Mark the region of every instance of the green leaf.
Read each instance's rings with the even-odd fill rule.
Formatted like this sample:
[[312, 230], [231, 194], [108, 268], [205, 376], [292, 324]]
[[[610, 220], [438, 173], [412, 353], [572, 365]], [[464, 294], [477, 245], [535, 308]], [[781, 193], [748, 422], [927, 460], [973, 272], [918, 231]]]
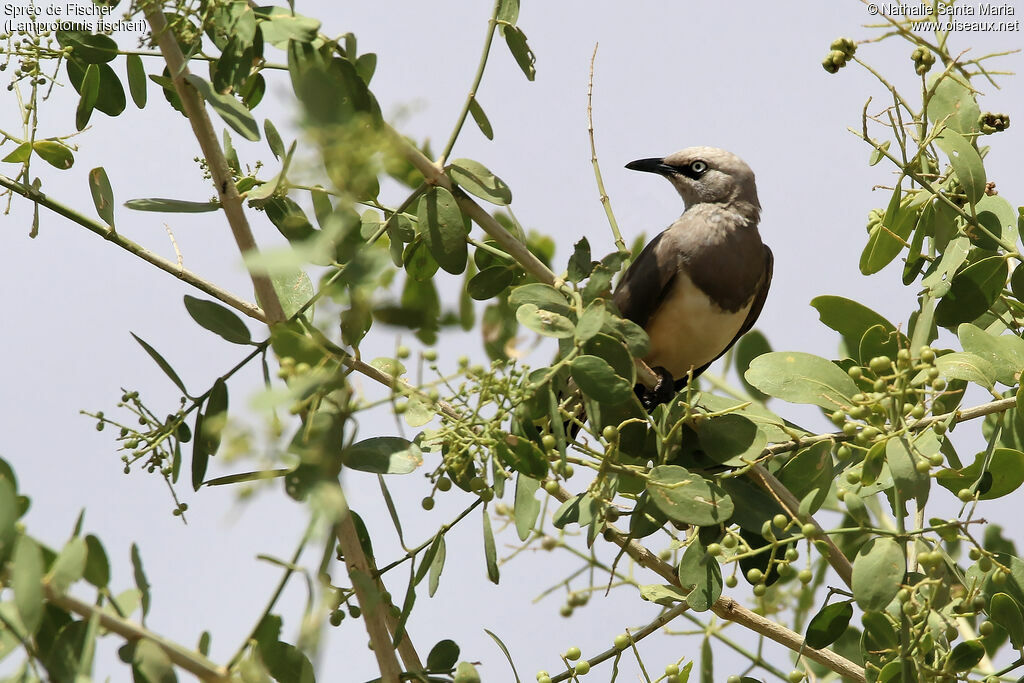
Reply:
[[185, 396], [189, 395], [184, 384], [171, 365], [149, 344], [133, 333], [130, 334], [143, 348], [157, 364], [160, 368], [182, 392]]
[[85, 537], [87, 549], [87, 558], [83, 574], [84, 578], [91, 584], [98, 588], [104, 588], [108, 586], [110, 578], [110, 567], [108, 558], [100, 540], [95, 536], [91, 534]]
[[403, 438], [402, 437], [375, 437], [363, 440], [344, 449], [341, 456], [344, 465], [355, 470], [380, 474], [406, 474], [412, 472], [423, 463], [422, 452], [417, 445]]
[[886, 537], [870, 539], [858, 552], [854, 560], [851, 587], [857, 603], [864, 611], [883, 611], [898, 592], [906, 572], [906, 562], [903, 547], [893, 539]]
[[499, 21], [507, 22], [509, 24], [516, 24], [519, 15], [520, 7], [520, 0], [500, 0], [496, 18]]
[[535, 443], [527, 439], [512, 435], [506, 435], [503, 439], [499, 439], [497, 443], [497, 454], [501, 461], [520, 473], [535, 479], [541, 479], [547, 475], [548, 469], [548, 462]]
[[818, 311], [821, 322], [841, 335], [848, 351], [852, 354], [857, 354], [864, 335], [871, 327], [880, 326], [889, 334], [887, 342], [869, 349], [870, 356], [855, 358], [862, 364], [868, 363], [873, 356], [886, 355], [894, 359], [900, 345], [900, 341], [906, 338], [899, 335], [894, 325], [885, 318], [871, 309], [855, 301], [838, 296], [820, 296], [811, 300], [811, 306]]
[[933, 92], [928, 108], [928, 118], [935, 123], [944, 122], [947, 128], [965, 134], [976, 132], [981, 111], [970, 88], [961, 82], [962, 77], [943, 72], [937, 72], [929, 79], [928, 86]]
[[572, 321], [568, 318], [555, 312], [539, 308], [534, 304], [528, 303], [520, 306], [516, 311], [516, 318], [520, 324], [537, 333], [546, 336], [558, 338], [567, 338], [575, 335], [575, 327]]
[[515, 278], [515, 272], [511, 267], [503, 265], [495, 265], [487, 268], [474, 275], [468, 282], [466, 288], [467, 292], [471, 298], [480, 301], [486, 300], [495, 297], [510, 287]]
[[593, 300], [587, 307], [580, 316], [574, 332], [577, 342], [585, 342], [594, 337], [603, 327], [608, 317], [603, 299], [598, 298]]
[[503, 206], [511, 203], [512, 197], [510, 188], [499, 178], [480, 163], [469, 159], [455, 159], [448, 168], [448, 174], [465, 191], [489, 202]]
[[300, 269], [296, 268], [273, 273], [271, 278], [274, 289], [277, 294], [286, 317], [291, 317], [315, 295], [312, 283], [306, 273]]
[[[1024, 482], [1024, 453], [1010, 448], [994, 448], [986, 472], [993, 474], [989, 487], [979, 486], [978, 492], [980, 500], [992, 500], [1009, 494], [1017, 490]], [[936, 476], [937, 483], [956, 495], [961, 489], [972, 487], [983, 475], [983, 468], [987, 454], [983, 451], [977, 454], [972, 464], [960, 470], [952, 469], [940, 470]]]
[[255, 8], [257, 17], [264, 19], [259, 24], [264, 40], [278, 48], [284, 49], [290, 40], [306, 43], [316, 40], [321, 24], [319, 20], [295, 14], [285, 7], [268, 6]]
[[498, 636], [491, 631], [485, 628], [484, 631], [493, 639], [508, 661], [512, 670], [516, 683], [521, 683], [521, 680], [518, 675], [512, 658], [508, 650], [508, 649]]
[[978, 355], [967, 352], [955, 352], [938, 357], [935, 363], [941, 374], [948, 379], [958, 379], [976, 383], [991, 389], [995, 383], [996, 371], [988, 361]]
[[493, 130], [491, 124], [482, 107], [474, 96], [470, 101], [469, 110], [475, 123], [488, 140], [493, 140]]
[[0, 562], [4, 561], [9, 557], [17, 537], [16, 523], [20, 515], [18, 499], [13, 478], [5, 475], [0, 477]]
[[639, 586], [640, 595], [643, 600], [652, 602], [664, 606], [670, 606], [676, 603], [687, 601], [687, 595], [685, 590], [672, 585], [650, 584]]
[[859, 266], [862, 274], [867, 275], [879, 272], [901, 252], [913, 228], [918, 212], [911, 206], [901, 204], [902, 194], [902, 184], [897, 184], [887, 209], [881, 221], [872, 228], [868, 242], [861, 256]]
[[571, 310], [564, 295], [552, 286], [540, 283], [531, 283], [514, 288], [510, 294], [509, 303], [514, 309], [526, 303], [531, 303], [540, 308], [553, 311], [565, 316], [571, 315]]
[[192, 489], [197, 490], [203, 485], [209, 458], [217, 454], [221, 441], [222, 433], [227, 421], [228, 409], [228, 390], [223, 378], [218, 377], [212, 387], [204, 409], [197, 416], [195, 427], [195, 440], [193, 450], [191, 473]]
[[120, 115], [126, 109], [126, 99], [124, 89], [117, 75], [109, 65], [105, 64], [97, 65], [99, 77], [97, 93], [95, 103], [95, 108], [112, 117]]
[[[602, 358], [592, 355], [580, 355], [573, 360], [570, 366], [572, 378], [586, 396], [601, 403], [617, 404], [628, 400], [633, 397], [633, 390], [631, 382], [617, 374], [611, 365]], [[518, 309], [521, 311], [532, 305], [528, 304]]]
[[513, 514], [517, 533], [521, 541], [525, 541], [531, 534], [540, 513], [541, 505], [534, 495], [541, 485], [539, 481], [519, 472], [516, 481]]
[[202, 327], [220, 336], [229, 342], [237, 344], [248, 344], [251, 340], [250, 332], [240, 318], [231, 310], [217, 302], [199, 299], [185, 294], [184, 299], [185, 306], [193, 320]]
[[32, 150], [32, 144], [28, 142], [23, 142], [8, 154], [0, 161], [8, 163], [23, 163], [30, 158]]
[[291, 243], [299, 243], [313, 236], [316, 232], [301, 207], [294, 201], [287, 197], [270, 197], [263, 205], [266, 215], [284, 237]]
[[442, 672], [450, 670], [455, 667], [459, 657], [460, 649], [458, 645], [452, 640], [448, 639], [444, 639], [435, 644], [431, 649], [427, 656], [426, 666], [428, 670], [436, 672]]
[[918, 508], [922, 509], [927, 501], [931, 480], [927, 473], [922, 473], [917, 470], [917, 464], [922, 457], [926, 458], [939, 452], [939, 443], [932, 432], [926, 431], [917, 437], [912, 447], [906, 435], [896, 436], [886, 441], [886, 460], [896, 489], [900, 494], [900, 499], [904, 505], [908, 500], [917, 500]]
[[292, 471], [284, 468], [272, 470], [264, 470], [234, 474], [216, 478], [203, 482], [205, 486], [215, 486], [263, 480], [273, 478], [282, 477], [287, 475]]
[[127, 76], [129, 85], [129, 90], [134, 104], [140, 109], [145, 107], [147, 100], [147, 80], [143, 64], [140, 55], [128, 54], [126, 57]]
[[882, 472], [885, 461], [886, 443], [883, 441], [879, 441], [873, 444], [864, 458], [861, 469], [861, 475], [860, 482], [862, 486], [870, 486], [876, 482]]
[[735, 367], [745, 388], [756, 400], [763, 402], [769, 397], [749, 383], [743, 375], [755, 358], [771, 352], [771, 347], [766, 337], [757, 330], [751, 330], [741, 337], [734, 350], [734, 359]]
[[107, 35], [95, 34], [74, 30], [69, 31], [59, 30], [55, 34], [59, 44], [63, 47], [72, 47], [72, 58], [93, 65], [112, 61], [118, 55], [118, 47], [116, 42]]
[[150, 605], [150, 585], [144, 571], [140, 552], [136, 543], [132, 543], [131, 548], [131, 561], [133, 569], [133, 575], [137, 588], [140, 592], [143, 617], [148, 614]]
[[465, 269], [468, 256], [468, 250], [466, 241], [467, 231], [461, 212], [453, 195], [445, 188], [433, 186], [421, 198], [418, 204], [417, 213], [419, 224], [431, 253], [441, 268], [452, 274], [461, 274]]
[[832, 644], [846, 631], [853, 614], [852, 603], [845, 601], [825, 606], [816, 614], [812, 617], [807, 626], [805, 638], [805, 644], [809, 647], [816, 649], [822, 649]]
[[681, 559], [677, 570], [680, 584], [684, 590], [688, 590], [686, 601], [695, 612], [707, 611], [721, 596], [723, 584], [721, 568], [715, 558], [707, 553], [707, 548], [696, 539], [688, 546]]
[[742, 415], [731, 413], [701, 421], [696, 428], [702, 449], [715, 463], [731, 466], [741, 466], [746, 462], [751, 462], [760, 456], [768, 441], [767, 435], [750, 420]]
[[171, 662], [171, 659], [160, 645], [147, 638], [143, 638], [135, 642], [135, 651], [132, 657], [132, 670], [136, 683], [174, 683], [178, 680], [174, 673], [174, 666]]
[[516, 26], [504, 26], [504, 36], [509, 49], [520, 68], [526, 76], [529, 81], [534, 81], [536, 74], [536, 70], [535, 65], [536, 57], [532, 50], [529, 46], [525, 34]]
[[697, 526], [707, 526], [716, 525], [730, 520], [734, 509], [733, 501], [725, 491], [715, 483], [676, 465], [661, 465], [655, 467], [650, 471], [646, 485], [646, 489], [650, 498], [664, 514], [673, 520]]
[[485, 560], [489, 580], [494, 584], [498, 584], [500, 579], [495, 543], [490, 518], [485, 507], [482, 514], [483, 526], [483, 536]]
[[44, 570], [44, 561], [42, 551], [33, 539], [22, 534], [18, 539], [14, 550], [11, 571], [11, 584], [14, 594], [14, 602], [21, 620], [27, 631], [28, 636], [34, 635], [42, 622], [44, 613], [44, 594], [42, 581]]
[[1006, 630], [1013, 647], [1019, 650], [1024, 644], [1024, 617], [1020, 607], [1014, 599], [1005, 593], [999, 592], [992, 596], [989, 603], [989, 616], [991, 620]]
[[91, 170], [89, 174], [89, 186], [97, 213], [106, 223], [109, 226], [114, 227], [114, 215], [113, 211], [114, 203], [114, 199], [112, 189], [105, 171], [102, 167], [98, 167]]
[[945, 152], [961, 185], [962, 185], [971, 204], [976, 204], [985, 194], [987, 180], [984, 165], [980, 155], [970, 140], [954, 130], [947, 128], [939, 136], [936, 140], [937, 145]]
[[58, 142], [49, 140], [41, 140], [33, 143], [33, 148], [37, 155], [52, 166], [61, 170], [65, 170], [71, 167], [75, 161], [71, 150], [66, 146]]
[[231, 95], [223, 95], [213, 90], [209, 82], [194, 74], [189, 74], [184, 77], [211, 106], [228, 126], [248, 140], [253, 141], [260, 140], [259, 126], [249, 109]]
[[954, 672], [958, 672], [967, 671], [975, 667], [982, 659], [985, 655], [985, 648], [981, 641], [976, 639], [962, 642], [955, 646], [951, 652], [947, 664], [948, 669]]
[[88, 547], [85, 540], [79, 537], [74, 537], [68, 541], [54, 561], [47, 577], [49, 584], [59, 596], [65, 594], [70, 586], [81, 578], [85, 570], [88, 552]]
[[443, 570], [446, 558], [446, 545], [443, 534], [441, 536], [437, 551], [431, 564], [428, 579], [428, 594], [433, 597], [439, 585], [439, 580]]
[[196, 202], [161, 198], [130, 199], [124, 203], [127, 208], [140, 211], [176, 213], [200, 213], [217, 211], [220, 207], [219, 202]]
[[[276, 128], [268, 117], [264, 122], [264, 133], [268, 144], [275, 158], [279, 159], [285, 156], [286, 152], [284, 144], [282, 139]], [[319, 221], [321, 214], [318, 210], [317, 215]], [[322, 191], [319, 194], [326, 196]], [[316, 199], [313, 204], [316, 205]]]
[[753, 361], [744, 376], [749, 383], [766, 394], [795, 403], [809, 403], [831, 410], [853, 404], [851, 397], [859, 391], [855, 383], [840, 367], [823, 358], [802, 352], [773, 352], [759, 356]]
[[993, 335], [980, 328], [964, 322], [957, 329], [957, 334], [965, 351], [969, 352], [987, 361], [992, 370], [994, 379], [1007, 386], [1013, 386], [1018, 382], [1020, 373], [1024, 368], [1024, 339], [1013, 334]]
[[810, 496], [808, 514], [814, 514], [822, 506], [831, 487], [832, 479], [832, 459], [830, 451], [833, 445], [828, 442], [821, 442], [799, 451], [789, 460], [777, 474], [778, 478], [793, 494], [798, 500], [803, 500]]
[[[76, 129], [80, 131], [87, 126], [93, 112], [99, 93], [100, 75], [98, 67], [91, 63], [85, 70], [80, 89], [80, 98], [76, 110]], [[69, 60], [68, 64], [69, 71], [73, 61]]]

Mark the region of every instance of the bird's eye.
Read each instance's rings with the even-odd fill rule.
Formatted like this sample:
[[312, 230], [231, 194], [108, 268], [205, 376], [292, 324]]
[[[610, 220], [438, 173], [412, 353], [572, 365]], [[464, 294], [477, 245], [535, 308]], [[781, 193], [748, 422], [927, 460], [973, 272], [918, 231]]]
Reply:
[[697, 160], [690, 164], [690, 168], [695, 174], [700, 174], [706, 171], [708, 167], [704, 161]]

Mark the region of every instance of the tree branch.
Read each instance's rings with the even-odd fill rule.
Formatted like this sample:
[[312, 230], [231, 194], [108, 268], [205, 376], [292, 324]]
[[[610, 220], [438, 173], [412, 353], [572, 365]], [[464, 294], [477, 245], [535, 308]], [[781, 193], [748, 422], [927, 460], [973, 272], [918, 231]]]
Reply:
[[97, 606], [86, 603], [66, 594], [60, 594], [47, 583], [43, 583], [47, 601], [63, 609], [89, 619], [96, 615], [102, 627], [121, 636], [129, 641], [150, 640], [163, 650], [175, 665], [193, 674], [202, 681], [226, 683], [232, 679], [227, 669], [213, 662], [199, 653], [163, 637], [135, 623], [104, 610]]
[[266, 315], [261, 308], [215, 285], [196, 274], [124, 237], [108, 226], [99, 223], [52, 199], [42, 192], [14, 180], [4, 175], [0, 175], [0, 186], [8, 189], [78, 224], [149, 263], [210, 295], [247, 316], [263, 322], [267, 322]]
[[[225, 157], [204, 104], [198, 93], [184, 79], [190, 72], [175, 36], [168, 26], [160, 2], [147, 2], [143, 8], [153, 35], [165, 60], [176, 90], [208, 166], [219, 200], [242, 256], [258, 253], [258, 249], [243, 208], [242, 200], [238, 192]], [[257, 298], [264, 308], [268, 322], [272, 323], [284, 320], [285, 314], [268, 275], [250, 272]]]

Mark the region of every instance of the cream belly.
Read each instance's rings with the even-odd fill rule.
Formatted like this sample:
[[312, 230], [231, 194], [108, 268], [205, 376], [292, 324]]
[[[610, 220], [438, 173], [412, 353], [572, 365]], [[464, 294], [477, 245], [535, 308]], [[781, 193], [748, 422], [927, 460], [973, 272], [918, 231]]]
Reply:
[[671, 373], [674, 378], [681, 379], [691, 368], [696, 369], [712, 361], [726, 348], [741, 328], [753, 303], [753, 297], [740, 309], [734, 312], [724, 311], [709, 299], [683, 271], [675, 277], [673, 290], [650, 319], [646, 328], [651, 341], [651, 349], [644, 361], [651, 367], [662, 366]]

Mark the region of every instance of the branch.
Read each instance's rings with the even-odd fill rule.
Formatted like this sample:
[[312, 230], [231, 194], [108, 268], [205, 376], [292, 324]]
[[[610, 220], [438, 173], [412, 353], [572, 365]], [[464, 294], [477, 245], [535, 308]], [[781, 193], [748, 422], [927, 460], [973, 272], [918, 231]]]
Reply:
[[101, 224], [50, 198], [42, 192], [8, 177], [0, 174], [0, 185], [72, 221], [149, 263], [210, 295], [247, 316], [263, 322], [267, 321], [265, 312], [259, 307], [213, 284], [196, 274], [124, 237], [108, 226]]
[[221, 682], [227, 683], [232, 679], [227, 669], [213, 662], [201, 654], [163, 637], [133, 622], [106, 611], [95, 605], [88, 604], [66, 594], [61, 595], [47, 583], [43, 583], [47, 602], [88, 619], [95, 616], [102, 627], [119, 635], [129, 641], [150, 640], [163, 650], [175, 665], [193, 674], [202, 681]]
[[[710, 609], [719, 617], [735, 622], [788, 648], [848, 678], [861, 682], [866, 681], [864, 669], [827, 649], [816, 650], [806, 646], [801, 635], [782, 626], [743, 607], [732, 598], [721, 596]], [[611, 525], [606, 525], [603, 534], [605, 539], [618, 545], [640, 565], [653, 571], [674, 586], [681, 587], [676, 570], [639, 542]], [[553, 496], [562, 502], [567, 501], [572, 495], [561, 486]]]
[[592, 102], [594, 65], [599, 44], [595, 43], [594, 51], [591, 56], [589, 74], [587, 96], [587, 118], [591, 155], [591, 159], [600, 200], [606, 214], [614, 239], [617, 249], [621, 252], [626, 252], [627, 250], [611, 207], [610, 199], [605, 189], [596, 150], [592, 110]]
[[[144, 11], [154, 37], [165, 60], [176, 90], [209, 168], [221, 206], [230, 226], [237, 245], [243, 257], [259, 251], [243, 209], [242, 200], [238, 192], [225, 157], [204, 104], [195, 89], [186, 83], [185, 78], [189, 73], [186, 61], [174, 35], [167, 23], [160, 3], [151, 1], [145, 4]], [[257, 298], [265, 308], [268, 322], [272, 323], [284, 320], [285, 316], [273, 285], [267, 275], [250, 272]]]

